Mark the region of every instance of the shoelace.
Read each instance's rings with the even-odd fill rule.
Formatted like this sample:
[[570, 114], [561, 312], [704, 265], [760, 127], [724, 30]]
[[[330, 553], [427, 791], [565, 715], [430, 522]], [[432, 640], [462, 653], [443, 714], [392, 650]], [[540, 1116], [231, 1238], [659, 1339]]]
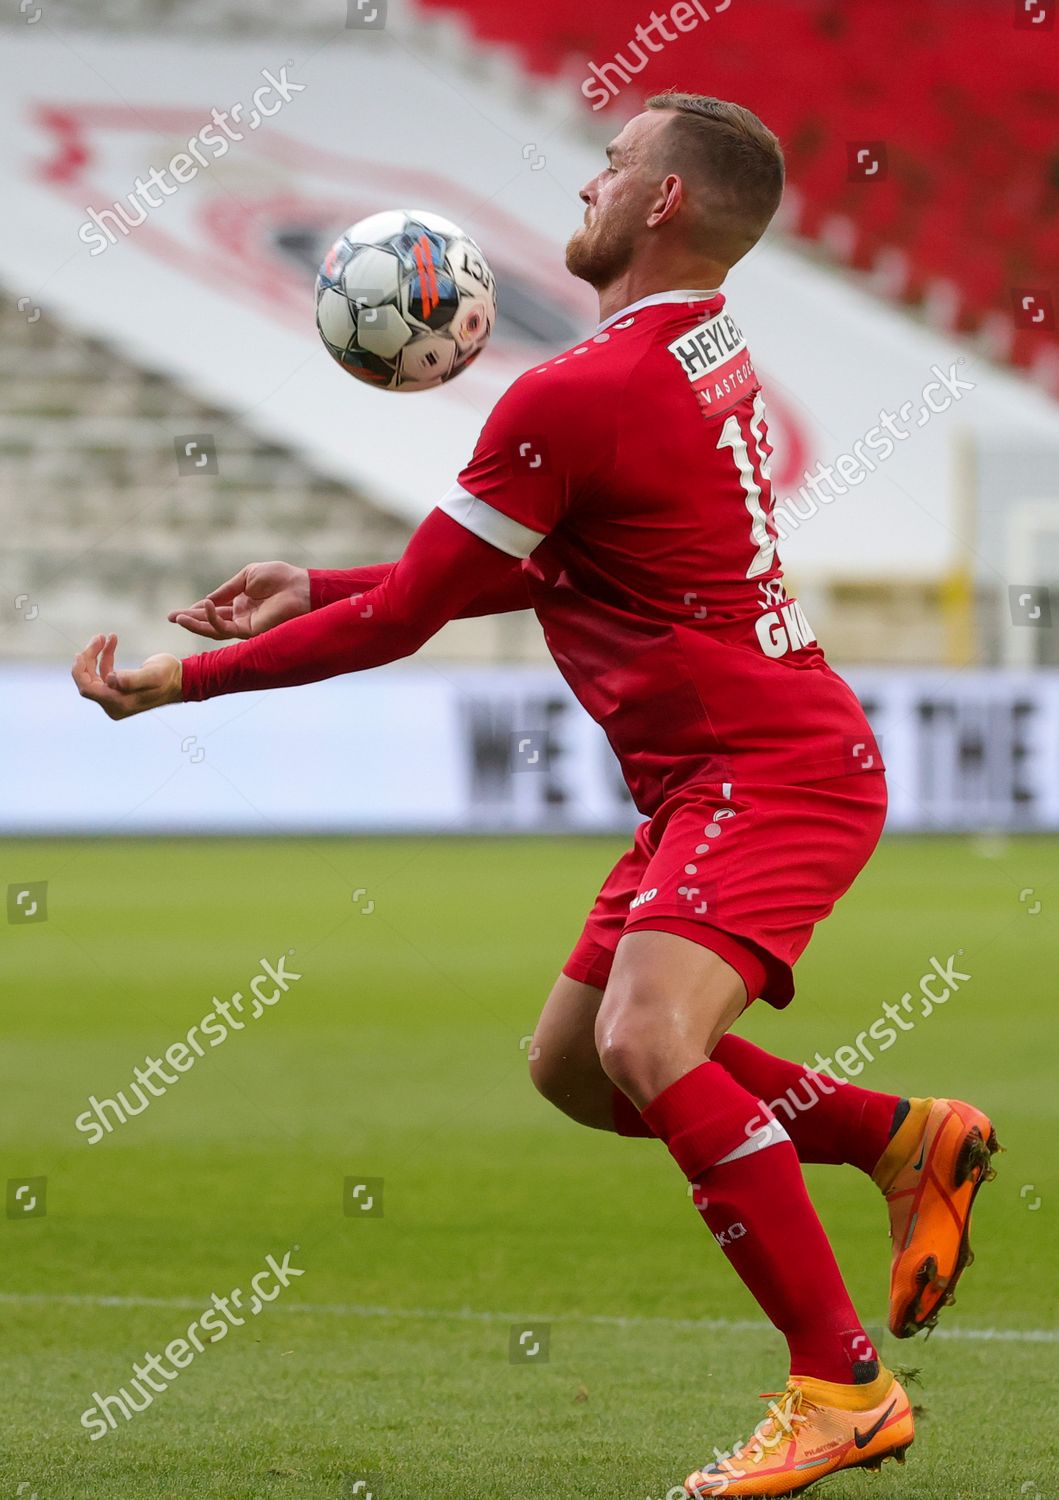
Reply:
[[802, 1407], [808, 1404], [803, 1389], [794, 1382], [790, 1382], [781, 1393], [761, 1393], [761, 1399], [777, 1403], [747, 1442], [735, 1450], [728, 1462], [734, 1465], [743, 1462], [757, 1464], [774, 1450], [785, 1437], [789, 1436], [809, 1419]]

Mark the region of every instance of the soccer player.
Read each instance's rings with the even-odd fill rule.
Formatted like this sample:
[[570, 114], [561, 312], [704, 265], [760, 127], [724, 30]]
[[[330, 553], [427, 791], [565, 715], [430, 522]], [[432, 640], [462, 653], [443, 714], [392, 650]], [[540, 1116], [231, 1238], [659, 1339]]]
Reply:
[[557, 664], [586, 710], [605, 729], [644, 821], [605, 885], [539, 1019], [532, 1069], [537, 1088], [577, 1122], [662, 1140], [694, 1188], [694, 1202], [722, 1251], [790, 1347], [786, 1390], [748, 1441], [688, 1477], [689, 1495], [786, 1496], [835, 1471], [902, 1457], [914, 1437], [910, 1401], [864, 1331], [804, 1185], [801, 1162], [847, 1163], [870, 1175], [888, 1199], [893, 1245], [890, 1327], [898, 1338], [933, 1325], [969, 1257], [966, 1226], [996, 1143], [990, 1119], [965, 1103], [877, 1094], [769, 1055], [729, 1031], [750, 1001], [785, 1007], [794, 995], [792, 969], [813, 932], [870, 857], [884, 824], [885, 784], [878, 748], [854, 694], [828, 667], [800, 605], [786, 593], [777, 554], [764, 401], [747, 344], [719, 289], [728, 272], [760, 239], [781, 201], [784, 162], [777, 138], [747, 109], [700, 95], [655, 96], [607, 148], [607, 165], [581, 190], [585, 220], [567, 245], [567, 268], [598, 291], [601, 323], [593, 337], [520, 377], [493, 409], [469, 463], [393, 565], [321, 572], [273, 562], [248, 566], [209, 597], [169, 616], [196, 634], [239, 643], [185, 659], [156, 655], [135, 671], [115, 670], [115, 636], [96, 636], [75, 661], [79, 690], [115, 719], [180, 700], [300, 684], [405, 658], [454, 617], [533, 607]]

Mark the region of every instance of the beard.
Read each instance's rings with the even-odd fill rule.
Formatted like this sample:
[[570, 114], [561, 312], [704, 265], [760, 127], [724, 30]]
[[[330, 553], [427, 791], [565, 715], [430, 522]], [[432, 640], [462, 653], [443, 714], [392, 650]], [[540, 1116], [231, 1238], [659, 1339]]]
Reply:
[[570, 273], [597, 289], [609, 284], [626, 270], [633, 256], [634, 242], [631, 226], [619, 221], [612, 212], [607, 220], [597, 218], [576, 230], [567, 244], [565, 255], [566, 266]]

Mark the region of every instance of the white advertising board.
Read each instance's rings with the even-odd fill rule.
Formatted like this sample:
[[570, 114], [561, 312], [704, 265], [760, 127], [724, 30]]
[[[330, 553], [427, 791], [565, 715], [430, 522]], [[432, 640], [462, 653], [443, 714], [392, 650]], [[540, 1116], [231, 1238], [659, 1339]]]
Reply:
[[[63, 668], [0, 667], [0, 696], [10, 712], [0, 744], [0, 834], [86, 834], [351, 832], [625, 832], [638, 820], [606, 740], [551, 668], [416, 666], [365, 674], [282, 692], [250, 694], [170, 708], [117, 724], [78, 697]], [[891, 831], [974, 830], [1059, 830], [1059, 672], [865, 672], [849, 676], [871, 716], [888, 768]]]

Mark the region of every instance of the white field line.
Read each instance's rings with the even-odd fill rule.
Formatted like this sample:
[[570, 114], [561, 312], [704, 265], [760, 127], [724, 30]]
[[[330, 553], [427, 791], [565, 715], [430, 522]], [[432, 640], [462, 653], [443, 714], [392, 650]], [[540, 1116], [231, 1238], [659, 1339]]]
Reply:
[[[361, 1319], [495, 1324], [532, 1326], [532, 1320], [521, 1314], [465, 1309], [397, 1308], [343, 1303], [284, 1302], [269, 1312]], [[760, 1320], [694, 1319], [577, 1314], [571, 1313], [538, 1320], [587, 1326], [629, 1329], [663, 1329], [694, 1332], [742, 1333], [775, 1333], [769, 1324]], [[64, 1305], [87, 1308], [141, 1309], [146, 1308], [201, 1311], [203, 1299], [95, 1295], [0, 1292], [0, 1304]], [[1059, 1329], [955, 1328], [939, 1329], [931, 1338], [974, 1342], [1059, 1343]]]

